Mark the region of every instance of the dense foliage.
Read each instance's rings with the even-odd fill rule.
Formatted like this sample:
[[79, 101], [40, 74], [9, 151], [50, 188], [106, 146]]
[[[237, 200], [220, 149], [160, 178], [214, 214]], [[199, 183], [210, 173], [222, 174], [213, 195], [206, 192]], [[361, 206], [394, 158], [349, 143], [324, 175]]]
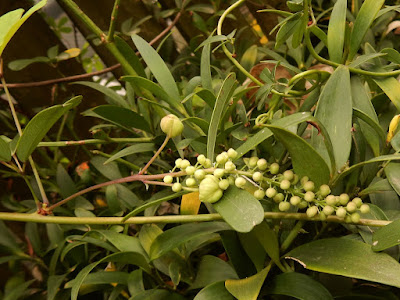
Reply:
[[[400, 154], [400, 103], [398, 21], [399, 4], [383, 0], [287, 1], [287, 11], [265, 8], [257, 13], [279, 15], [274, 41], [269, 41], [248, 11], [246, 17], [252, 25], [252, 32], [239, 27], [228, 33], [223, 27], [227, 20], [234, 24], [236, 10], [247, 5], [244, 0], [229, 3], [176, 1], [176, 8], [163, 10], [155, 4], [158, 16], [166, 18], [188, 14], [202, 34], [193, 37], [182, 49], [179, 35], [168, 34], [174, 23], [156, 38], [157, 48], [140, 36], [140, 25], [148, 19], [124, 22], [120, 29], [115, 26], [122, 0], [115, 0], [108, 32], [104, 32], [71, 0], [57, 0], [73, 22], [79, 23], [91, 33], [85, 38], [93, 45], [103, 45], [123, 69], [124, 76], [109, 81], [119, 82], [117, 87], [106, 86], [96, 78], [84, 81], [66, 77], [51, 83], [60, 85], [69, 98], [41, 108], [31, 119], [14, 105], [19, 102], [8, 89], [4, 68], [20, 71], [35, 63], [47, 64], [57, 69], [60, 62], [76, 60], [88, 70], [94, 65], [100, 69], [98, 55], [87, 57], [88, 46], [59, 51], [57, 46], [50, 48], [45, 56], [3, 61], [0, 75], [8, 110], [1, 113], [0, 174], [9, 187], [1, 193], [0, 232], [0, 262], [9, 275], [1, 293], [2, 299], [241, 299], [397, 299], [400, 286]], [[86, 98], [73, 93], [68, 82], [103, 93], [107, 103], [98, 103], [81, 114], [92, 120], [91, 139], [79, 140], [78, 110]], [[24, 14], [21, 8], [0, 16], [0, 58], [10, 40], [27, 19], [47, 3], [42, 0]], [[49, 25], [59, 37], [70, 29], [64, 16], [59, 22], [48, 18]], [[167, 47], [176, 53], [167, 57], [159, 54]]]

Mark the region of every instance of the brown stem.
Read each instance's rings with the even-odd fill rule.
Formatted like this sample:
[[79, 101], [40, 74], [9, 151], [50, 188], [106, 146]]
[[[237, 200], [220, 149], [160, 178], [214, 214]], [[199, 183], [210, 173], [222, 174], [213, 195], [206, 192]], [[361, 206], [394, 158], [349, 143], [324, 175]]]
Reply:
[[164, 149], [167, 144], [169, 140], [170, 139], [168, 135], [167, 135], [163, 143], [154, 155], [148, 162], [145, 166], [139, 173], [139, 175], [145, 174], [146, 171], [154, 161], [159, 155], [163, 149]]

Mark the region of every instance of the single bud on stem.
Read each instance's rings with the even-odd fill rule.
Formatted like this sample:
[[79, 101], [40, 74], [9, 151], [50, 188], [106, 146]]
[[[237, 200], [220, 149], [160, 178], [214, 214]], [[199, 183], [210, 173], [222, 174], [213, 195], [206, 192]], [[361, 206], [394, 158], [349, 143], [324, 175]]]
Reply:
[[172, 114], [170, 114], [164, 117], [163, 117], [160, 123], [160, 126], [162, 130], [169, 138], [173, 138], [181, 134], [183, 130], [184, 126], [183, 124], [178, 117]]

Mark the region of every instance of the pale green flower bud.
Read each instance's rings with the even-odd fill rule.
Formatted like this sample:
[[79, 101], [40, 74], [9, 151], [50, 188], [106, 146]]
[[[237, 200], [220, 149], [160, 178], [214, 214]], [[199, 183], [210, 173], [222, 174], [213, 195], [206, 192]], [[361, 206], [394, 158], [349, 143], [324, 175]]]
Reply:
[[187, 166], [185, 170], [187, 174], [188, 175], [193, 175], [195, 173], [196, 169], [194, 166], [188, 166], [188, 168]]
[[290, 203], [294, 206], [296, 206], [300, 204], [301, 200], [302, 199], [298, 196], [292, 196], [290, 199]]
[[231, 161], [228, 161], [226, 162], [224, 167], [226, 171], [230, 172], [235, 170], [236, 169], [236, 165]]
[[183, 130], [184, 126], [183, 124], [178, 117], [172, 114], [169, 114], [161, 119], [160, 125], [161, 129], [168, 137], [172, 138], [177, 136], [181, 134]]
[[196, 180], [193, 178], [187, 178], [185, 182], [188, 187], [192, 187], [196, 185]]
[[197, 180], [201, 180], [204, 179], [204, 178], [206, 174], [204, 170], [196, 170], [194, 174], [194, 175]]
[[255, 191], [254, 194], [253, 194], [256, 199], [260, 200], [264, 198], [265, 194], [265, 192], [263, 190], [259, 189]]
[[224, 169], [215, 169], [213, 173], [215, 177], [219, 178], [223, 177], [225, 173]]
[[173, 177], [169, 175], [165, 176], [163, 179], [164, 183], [171, 184], [173, 181]]
[[263, 159], [259, 159], [257, 162], [257, 166], [259, 170], [263, 171], [267, 169], [268, 165], [267, 161], [266, 160], [262, 158]]
[[272, 163], [270, 166], [270, 173], [274, 175], [274, 174], [278, 174], [279, 170], [279, 164], [275, 163]]
[[263, 179], [263, 174], [260, 172], [254, 172], [252, 176], [253, 180], [257, 182], [261, 182]]
[[201, 164], [202, 164], [203, 166], [206, 161], [206, 157], [202, 154], [197, 157], [197, 161]]
[[288, 211], [290, 208], [290, 203], [288, 202], [280, 202], [279, 205], [279, 210], [285, 212], [283, 211]]
[[223, 179], [219, 181], [219, 187], [223, 190], [224, 190], [228, 189], [229, 185], [230, 185], [229, 180], [225, 179]]
[[308, 208], [306, 212], [307, 216], [310, 218], [315, 217], [313, 216], [317, 215], [318, 211], [318, 208], [315, 206], [312, 206]]
[[242, 177], [237, 177], [235, 180], [235, 185], [239, 188], [243, 188], [246, 184], [246, 180]]
[[257, 158], [259, 157], [251, 157], [249, 160], [248, 164], [250, 168], [253, 168], [257, 166], [257, 163], [259, 159]]
[[229, 158], [234, 159], [237, 157], [237, 152], [232, 148], [230, 148], [227, 153]]
[[177, 192], [181, 191], [182, 189], [182, 185], [179, 183], [174, 183], [172, 186], [172, 191]]
[[219, 185], [219, 179], [212, 175], [206, 175], [206, 177], [200, 182], [199, 189], [199, 200], [203, 202], [214, 203], [216, 202], [222, 197], [223, 193]]
[[360, 208], [360, 212], [363, 214], [366, 214], [370, 212], [370, 208], [368, 204], [362, 204]]

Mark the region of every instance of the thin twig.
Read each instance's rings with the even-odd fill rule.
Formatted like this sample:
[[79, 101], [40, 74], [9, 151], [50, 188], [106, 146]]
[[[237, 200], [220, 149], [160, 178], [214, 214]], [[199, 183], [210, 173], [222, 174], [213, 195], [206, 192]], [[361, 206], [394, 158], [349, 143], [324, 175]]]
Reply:
[[154, 161], [159, 155], [163, 149], [164, 149], [168, 142], [170, 138], [168, 135], [167, 135], [163, 143], [157, 151], [153, 156], [148, 162], [145, 166], [139, 173], [139, 175], [145, 174], [146, 171]]
[[107, 38], [107, 42], [113, 42], [114, 38], [114, 34], [115, 30], [116, 22], [119, 10], [119, 8], [121, 0], [115, 0], [113, 9], [111, 17], [109, 29]]

